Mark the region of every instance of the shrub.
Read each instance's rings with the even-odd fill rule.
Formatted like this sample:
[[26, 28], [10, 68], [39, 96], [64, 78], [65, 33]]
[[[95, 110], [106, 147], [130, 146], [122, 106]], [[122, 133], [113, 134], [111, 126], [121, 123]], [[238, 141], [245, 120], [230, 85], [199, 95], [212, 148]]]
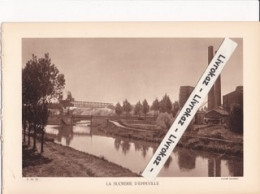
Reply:
[[171, 114], [170, 114], [166, 112], [162, 113], [160, 113], [157, 118], [156, 121], [156, 125], [157, 125], [164, 129], [169, 129], [171, 126], [174, 120], [174, 119]]
[[239, 133], [243, 133], [243, 107], [242, 107], [238, 104], [233, 104], [230, 115], [230, 119], [229, 124], [232, 131]]

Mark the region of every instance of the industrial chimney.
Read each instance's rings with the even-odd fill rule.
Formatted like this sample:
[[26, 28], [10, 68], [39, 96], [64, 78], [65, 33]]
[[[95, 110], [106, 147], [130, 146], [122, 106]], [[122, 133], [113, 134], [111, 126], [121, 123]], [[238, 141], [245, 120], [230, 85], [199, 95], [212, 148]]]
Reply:
[[[217, 107], [221, 106], [221, 75], [219, 75], [219, 76], [209, 92], [208, 97], [208, 110], [211, 110]], [[214, 54], [214, 50], [213, 46], [209, 46], [208, 49], [208, 64], [210, 63], [213, 58]]]
[[[215, 99], [214, 84], [208, 94], [208, 110], [210, 110], [214, 109], [215, 105]], [[214, 50], [213, 46], [209, 46], [208, 49], [208, 64], [210, 64], [210, 63], [213, 58], [214, 54]]]

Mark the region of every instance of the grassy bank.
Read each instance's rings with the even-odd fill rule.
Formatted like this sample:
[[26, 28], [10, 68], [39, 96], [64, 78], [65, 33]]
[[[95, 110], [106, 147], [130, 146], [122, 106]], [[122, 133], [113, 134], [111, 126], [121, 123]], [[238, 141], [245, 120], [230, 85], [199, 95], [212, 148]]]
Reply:
[[[195, 125], [186, 130], [183, 136], [177, 146], [196, 150], [200, 150], [232, 155], [242, 157], [243, 155], [243, 136], [239, 134], [234, 133], [220, 125], [211, 125], [213, 126], [208, 125], [198, 126]], [[148, 122], [144, 121], [118, 120], [118, 122], [126, 128], [119, 127], [110, 122], [100, 119], [96, 121], [97, 129], [101, 131], [106, 134], [115, 135], [127, 138], [138, 140], [142, 140], [152, 142], [160, 143], [165, 135], [167, 131], [166, 129], [159, 129], [154, 126], [149, 129], [149, 126], [155, 124], [149, 120]], [[137, 130], [132, 130], [131, 131], [131, 127], [136, 127]]]
[[[23, 168], [22, 173], [24, 177], [134, 177], [138, 175], [125, 168], [110, 162], [103, 158], [101, 158], [85, 153], [75, 150], [69, 147], [63, 146], [50, 141], [46, 141], [44, 147], [44, 153], [40, 154], [36, 151], [34, 151], [29, 147], [25, 145], [23, 147]], [[36, 145], [39, 147], [39, 144]]]

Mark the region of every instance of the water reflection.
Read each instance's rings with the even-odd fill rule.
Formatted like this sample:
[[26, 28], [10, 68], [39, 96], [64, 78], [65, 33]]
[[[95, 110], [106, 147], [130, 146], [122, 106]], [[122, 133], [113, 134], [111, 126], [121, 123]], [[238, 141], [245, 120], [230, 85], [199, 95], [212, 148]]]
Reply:
[[[158, 144], [151, 143], [143, 141], [137, 141], [126, 138], [101, 135], [97, 132], [93, 132], [89, 125], [82, 123], [80, 123], [74, 126], [47, 126], [46, 133], [49, 133], [56, 137], [54, 142], [64, 145], [69, 146], [77, 150], [98, 156], [98, 157], [103, 156], [108, 160], [131, 170], [134, 172], [139, 173], [143, 171], [158, 147]], [[240, 158], [220, 158], [220, 155], [207, 152], [202, 152], [190, 150], [183, 148], [176, 148], [164, 165], [164, 167], [158, 176], [165, 177], [192, 177], [235, 176], [243, 176], [243, 160]]]
[[165, 163], [164, 166], [164, 168], [168, 169], [173, 159], [172, 160], [172, 156], [169, 156], [169, 157]]
[[121, 137], [116, 137], [114, 140], [114, 146], [117, 151], [119, 151], [120, 147], [121, 147], [123, 153], [126, 155], [129, 150], [131, 146], [129, 141], [127, 140], [123, 140], [119, 138]]
[[[115, 137], [114, 142], [114, 146], [117, 151], [121, 148], [124, 154], [128, 154], [127, 153], [130, 149], [131, 145], [130, 141], [125, 139], [124, 140], [119, 137]], [[145, 145], [147, 144], [142, 144], [142, 142], [139, 142], [135, 141], [134, 143], [133, 141], [134, 149], [137, 152], [141, 152], [144, 159], [145, 158], [146, 158], [148, 150], [149, 150], [149, 146]]]
[[57, 141], [62, 142], [62, 139], [65, 139], [66, 145], [69, 146], [71, 141], [73, 138], [73, 126], [64, 125], [62, 126], [58, 129]]
[[115, 137], [114, 146], [116, 149], [118, 151], [120, 147], [121, 143], [121, 139], [117, 137], [116, 139]]
[[178, 152], [178, 164], [180, 168], [180, 169], [185, 170], [190, 170], [195, 168], [195, 163], [196, 155], [195, 157], [194, 152], [190, 152], [190, 150], [184, 149], [180, 149]]
[[231, 176], [235, 176], [235, 177], [239, 176], [243, 176], [243, 162], [241, 161], [234, 160], [230, 159], [232, 160], [228, 160], [226, 163], [228, 167], [229, 171], [231, 175]]
[[130, 148], [130, 144], [129, 141], [126, 140], [125, 139], [121, 145], [122, 145], [122, 150], [125, 155], [126, 155]]
[[142, 147], [141, 143], [139, 142], [134, 142], [135, 151], [140, 151]]
[[142, 154], [143, 158], [145, 158], [147, 154], [149, 147], [148, 146], [144, 144], [142, 147]]
[[221, 162], [219, 158], [213, 158], [215, 159], [210, 158], [212, 159], [208, 159], [208, 177], [220, 177], [221, 175]]

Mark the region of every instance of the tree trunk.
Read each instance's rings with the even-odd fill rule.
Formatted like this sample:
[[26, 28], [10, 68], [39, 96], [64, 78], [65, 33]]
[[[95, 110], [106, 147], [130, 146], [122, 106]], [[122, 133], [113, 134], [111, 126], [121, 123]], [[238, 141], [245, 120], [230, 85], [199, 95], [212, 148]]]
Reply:
[[31, 138], [31, 125], [29, 124], [28, 138], [28, 147], [31, 143], [31, 141], [29, 140], [31, 140], [30, 136]]
[[28, 138], [28, 146], [30, 146], [30, 142], [31, 132], [31, 125], [29, 124]]
[[26, 126], [24, 126], [23, 131], [23, 143], [25, 143], [25, 136], [26, 130]]
[[41, 141], [41, 153], [45, 152], [44, 151], [43, 149], [44, 139], [44, 128], [42, 128], [42, 132]]
[[33, 144], [33, 150], [37, 149], [36, 148], [36, 124], [34, 124], [34, 131]]

